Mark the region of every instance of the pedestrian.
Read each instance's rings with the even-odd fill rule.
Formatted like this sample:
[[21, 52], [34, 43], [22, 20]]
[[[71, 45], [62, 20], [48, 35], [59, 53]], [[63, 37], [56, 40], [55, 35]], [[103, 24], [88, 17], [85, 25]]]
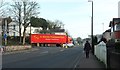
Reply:
[[87, 40], [84, 46], [84, 50], [86, 55], [86, 58], [89, 58], [89, 53], [91, 49], [91, 46], [89, 42]]

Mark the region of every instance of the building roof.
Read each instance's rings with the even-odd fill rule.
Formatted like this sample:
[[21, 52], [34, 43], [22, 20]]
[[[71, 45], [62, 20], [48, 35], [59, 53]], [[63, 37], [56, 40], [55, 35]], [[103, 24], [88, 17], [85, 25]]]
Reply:
[[120, 18], [113, 18], [113, 23], [116, 24], [120, 23]]
[[111, 32], [111, 29], [109, 29], [104, 32]]
[[112, 26], [113, 22], [114, 21], [110, 21], [109, 26], [110, 28]]
[[102, 33], [105, 34], [107, 32], [111, 32], [111, 29], [109, 29], [104, 32]]
[[115, 24], [116, 24], [120, 23], [120, 18], [113, 18], [113, 20], [111, 22], [110, 20], [109, 27], [111, 27]]

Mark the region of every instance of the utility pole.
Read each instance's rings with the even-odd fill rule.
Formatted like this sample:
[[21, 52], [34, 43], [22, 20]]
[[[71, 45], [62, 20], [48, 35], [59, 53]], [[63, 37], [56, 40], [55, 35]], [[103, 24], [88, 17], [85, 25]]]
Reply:
[[93, 36], [93, 1], [91, 0], [89, 0], [87, 1], [92, 3], [92, 11], [91, 24], [91, 34], [92, 46], [92, 52], [94, 56], [94, 49]]
[[92, 21], [91, 26], [92, 28], [91, 29], [92, 41], [92, 52], [94, 56], [94, 48], [93, 37], [93, 0], [92, 2]]

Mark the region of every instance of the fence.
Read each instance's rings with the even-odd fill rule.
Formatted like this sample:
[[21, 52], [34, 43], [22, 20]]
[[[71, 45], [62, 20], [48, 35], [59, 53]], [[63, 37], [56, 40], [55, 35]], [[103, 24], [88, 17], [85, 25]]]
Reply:
[[94, 53], [96, 57], [106, 65], [107, 68], [107, 52], [106, 48], [107, 50], [106, 45], [104, 42], [102, 42], [100, 43], [99, 44], [95, 46], [95, 51], [94, 49], [95, 52]]

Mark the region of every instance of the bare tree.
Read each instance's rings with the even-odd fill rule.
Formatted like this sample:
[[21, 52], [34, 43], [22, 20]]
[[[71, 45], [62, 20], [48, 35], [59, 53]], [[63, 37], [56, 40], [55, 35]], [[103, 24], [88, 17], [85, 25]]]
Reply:
[[53, 22], [49, 20], [46, 21], [50, 24], [49, 25], [48, 28], [51, 29], [59, 28], [58, 29], [64, 28], [64, 23], [63, 25], [62, 21], [58, 20], [56, 20]]
[[23, 25], [24, 25], [23, 38], [23, 46], [25, 44], [26, 30], [26, 29], [30, 23], [30, 18], [33, 16], [35, 16], [39, 14], [39, 12], [37, 11], [39, 7], [38, 4], [39, 3], [33, 2], [29, 2], [28, 0], [24, 0], [23, 3], [23, 8], [24, 16], [23, 21], [24, 21]]
[[5, 16], [6, 15], [5, 12], [5, 8], [4, 7], [9, 3], [4, 2], [4, 0], [0, 0], [0, 16]]
[[9, 9], [13, 15], [11, 16], [14, 17], [14, 21], [18, 23], [19, 23], [19, 31], [20, 43], [22, 42], [21, 37], [21, 29], [22, 19], [21, 15], [22, 17], [22, 3], [20, 2], [14, 2], [14, 4], [12, 4], [10, 9]]
[[[15, 2], [14, 5], [10, 5], [12, 6], [11, 12], [12, 11], [13, 14], [14, 12], [14, 18], [16, 18], [16, 20], [19, 24], [19, 32], [20, 30], [19, 34], [21, 37], [21, 26], [20, 28], [21, 24], [24, 26], [23, 33], [23, 40], [22, 44], [24, 45], [25, 43], [26, 33], [26, 29], [29, 25], [30, 23], [30, 19], [32, 16], [36, 16], [40, 13], [38, 11], [39, 7], [38, 3], [34, 2], [30, 2], [29, 0], [19, 0], [19, 2], [13, 1]], [[21, 43], [21, 39], [20, 37], [20, 41]]]
[[55, 26], [60, 28], [64, 26], [63, 22], [59, 20], [55, 20], [55, 22], [53, 22], [57, 25]]

